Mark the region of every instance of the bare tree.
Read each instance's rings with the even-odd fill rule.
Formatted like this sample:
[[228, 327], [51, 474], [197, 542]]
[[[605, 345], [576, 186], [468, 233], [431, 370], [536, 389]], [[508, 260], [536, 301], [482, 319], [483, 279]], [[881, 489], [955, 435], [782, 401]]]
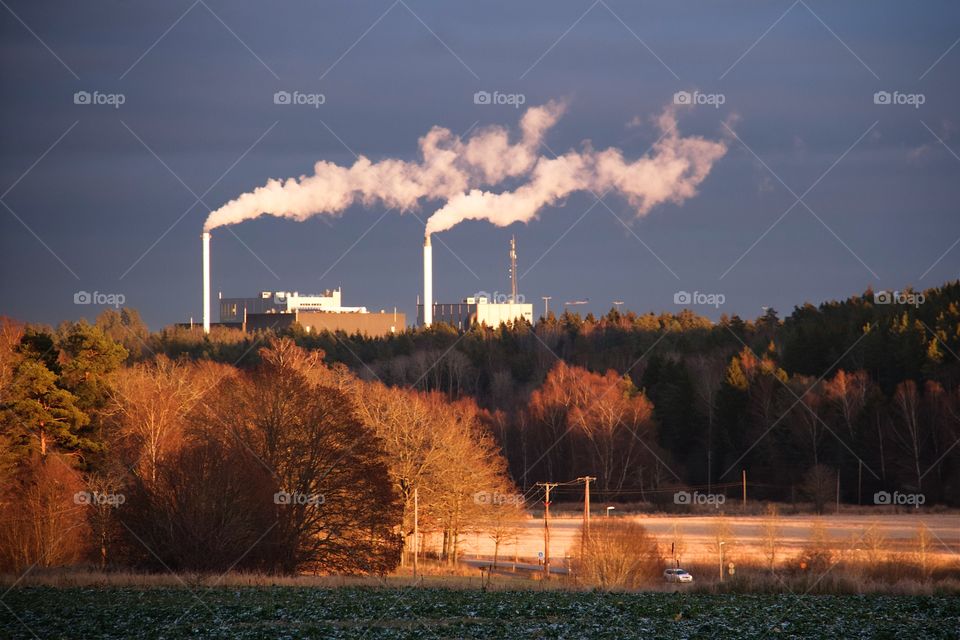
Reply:
[[89, 533], [84, 515], [86, 500], [82, 493], [84, 489], [81, 479], [64, 457], [59, 454], [49, 454], [45, 456], [34, 455], [21, 466], [0, 497], [0, 569], [20, 573], [31, 566], [50, 567], [76, 563], [84, 554], [84, 540], [88, 539]]
[[931, 550], [933, 546], [934, 538], [932, 533], [925, 523], [921, 522], [917, 525], [913, 541], [914, 543], [916, 561], [921, 570], [921, 574], [925, 580], [930, 578], [931, 570]]
[[630, 520], [601, 518], [592, 523], [588, 533], [581, 529], [580, 538], [574, 546], [578, 551], [575, 566], [576, 574], [583, 583], [605, 589], [636, 589], [657, 581], [663, 569], [663, 561], [655, 538], [641, 525]]
[[892, 433], [894, 441], [906, 455], [915, 478], [917, 491], [922, 491], [922, 481], [923, 477], [922, 464], [923, 453], [930, 434], [923, 421], [920, 414], [920, 398], [915, 381], [908, 380], [898, 385], [894, 394], [893, 401], [899, 415], [899, 420], [894, 421], [895, 427]]
[[767, 504], [766, 514], [761, 526], [762, 541], [763, 551], [768, 563], [768, 567], [770, 571], [775, 571], [777, 553], [782, 543], [782, 532], [783, 528], [781, 524], [778, 510], [775, 504]]
[[815, 465], [808, 470], [801, 486], [801, 492], [804, 497], [812, 501], [817, 514], [823, 514], [826, 506], [831, 500], [835, 496], [837, 477], [834, 471], [824, 465]]
[[672, 526], [670, 535], [672, 555], [672, 560], [675, 566], [678, 567], [682, 564], [682, 559], [687, 549], [686, 538], [682, 525], [676, 521]]
[[228, 369], [217, 365], [199, 366], [177, 362], [161, 355], [152, 362], [135, 365], [115, 372], [110, 390], [111, 404], [110, 411], [119, 425], [119, 447], [129, 449], [128, 455], [142, 476], [152, 481], [156, 480], [157, 472], [164, 456], [175, 448], [184, 426], [187, 414], [213, 389], [223, 376], [228, 375]]

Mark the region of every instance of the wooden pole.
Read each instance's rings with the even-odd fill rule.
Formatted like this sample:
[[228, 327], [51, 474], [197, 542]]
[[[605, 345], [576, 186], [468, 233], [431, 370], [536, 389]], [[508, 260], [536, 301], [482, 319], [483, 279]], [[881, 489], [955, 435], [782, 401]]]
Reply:
[[836, 513], [839, 514], [840, 506], [840, 473], [838, 468], [837, 472], [836, 491]]
[[581, 537], [581, 546], [580, 555], [582, 559], [584, 555], [584, 547], [586, 538], [589, 534], [590, 518], [590, 482], [597, 479], [595, 477], [585, 476], [576, 480], [584, 482], [584, 502], [583, 521]]
[[549, 519], [550, 493], [551, 489], [557, 486], [557, 483], [552, 483], [547, 482], [543, 483], [537, 483], [537, 486], [542, 486], [545, 488], [544, 509], [544, 578], [549, 580], [550, 574], [550, 540]]
[[418, 488], [415, 486], [414, 493], [414, 545], [413, 572], [414, 578], [416, 581], [418, 574], [418, 558], [419, 542], [418, 519]]
[[742, 503], [743, 511], [746, 512], [747, 490], [746, 470], [744, 468], [742, 471]]
[[862, 478], [862, 459], [858, 459], [858, 506], [861, 505]]
[[550, 575], [550, 541], [549, 518], [550, 495], [551, 483], [545, 483], [545, 498], [544, 503], [545, 507], [544, 520], [544, 571], [545, 579], [549, 579]]
[[576, 479], [584, 483], [585, 487], [584, 496], [583, 528], [585, 533], [589, 531], [590, 519], [590, 482], [596, 480], [596, 477], [585, 476]]

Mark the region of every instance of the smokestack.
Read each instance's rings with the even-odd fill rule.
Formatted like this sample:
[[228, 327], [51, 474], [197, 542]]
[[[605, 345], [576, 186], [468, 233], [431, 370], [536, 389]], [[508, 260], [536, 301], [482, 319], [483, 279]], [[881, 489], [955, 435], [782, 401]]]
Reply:
[[516, 303], [518, 295], [517, 270], [516, 257], [517, 259], [515, 236], [512, 236], [510, 244], [510, 269], [511, 291], [510, 303]]
[[209, 334], [210, 330], [210, 244], [211, 234], [208, 232], [203, 232], [202, 237], [203, 253], [202, 251], [203, 271], [203, 329], [205, 334]]
[[433, 302], [432, 293], [432, 249], [430, 239], [430, 234], [426, 234], [424, 239], [423, 252], [424, 276], [424, 312], [423, 316], [424, 322], [424, 326], [430, 326], [432, 323], [432, 306]]

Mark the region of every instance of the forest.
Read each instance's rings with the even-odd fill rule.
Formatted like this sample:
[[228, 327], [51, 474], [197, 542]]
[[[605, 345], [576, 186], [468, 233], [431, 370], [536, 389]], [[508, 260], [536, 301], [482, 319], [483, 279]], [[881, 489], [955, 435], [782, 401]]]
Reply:
[[7, 568], [87, 562], [161, 570], [247, 569], [286, 573], [299, 571], [384, 573], [396, 567], [409, 549], [415, 503], [420, 529], [442, 533], [437, 559], [454, 562], [462, 535], [478, 529], [493, 530], [518, 513], [535, 483], [594, 475], [597, 499], [647, 504], [653, 509], [678, 510], [673, 493], [687, 488], [738, 496], [745, 473], [750, 499], [810, 504], [819, 513], [838, 496], [846, 504], [874, 505], [876, 492], [922, 495], [925, 505], [957, 506], [960, 466], [960, 281], [891, 300], [868, 291], [845, 300], [798, 306], [782, 320], [772, 308], [754, 320], [725, 316], [715, 323], [688, 310], [670, 314], [549, 315], [533, 325], [475, 327], [462, 333], [443, 325], [408, 330], [385, 339], [295, 330], [280, 335], [248, 334], [216, 326], [209, 336], [182, 326], [150, 332], [134, 309], [105, 310], [94, 323], [66, 322], [55, 328], [0, 321], [0, 476], [3, 480], [0, 566]]

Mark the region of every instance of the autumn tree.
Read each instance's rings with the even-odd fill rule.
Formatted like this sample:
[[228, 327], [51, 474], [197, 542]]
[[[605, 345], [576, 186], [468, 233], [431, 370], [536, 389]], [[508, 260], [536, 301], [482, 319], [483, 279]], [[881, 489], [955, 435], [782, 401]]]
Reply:
[[312, 384], [294, 365], [301, 356], [288, 341], [277, 341], [261, 352], [262, 364], [249, 375], [222, 383], [215, 393], [217, 400], [205, 405], [195, 419], [206, 425], [214, 425], [237, 438], [269, 473], [276, 493], [284, 497], [271, 506], [277, 523], [265, 536], [260, 550], [283, 572], [302, 570], [379, 573], [392, 569], [400, 559], [396, 528], [400, 523], [401, 505], [389, 479], [387, 460], [382, 440], [357, 418], [354, 403], [341, 391]]
[[186, 417], [230, 371], [218, 365], [198, 365], [175, 361], [161, 355], [149, 362], [139, 363], [118, 372], [112, 377], [109, 412], [117, 426], [115, 445], [117, 450], [126, 452], [127, 464], [145, 478], [153, 482], [165, 455], [175, 449], [186, 425]]
[[600, 489], [616, 489], [642, 483], [644, 472], [653, 485], [657, 476], [656, 469], [660, 464], [652, 404], [630, 379], [611, 371], [601, 375], [558, 362], [548, 376], [542, 387], [533, 393], [529, 404], [530, 426], [540, 431], [539, 445], [547, 462], [546, 471], [551, 477], [596, 473]]

